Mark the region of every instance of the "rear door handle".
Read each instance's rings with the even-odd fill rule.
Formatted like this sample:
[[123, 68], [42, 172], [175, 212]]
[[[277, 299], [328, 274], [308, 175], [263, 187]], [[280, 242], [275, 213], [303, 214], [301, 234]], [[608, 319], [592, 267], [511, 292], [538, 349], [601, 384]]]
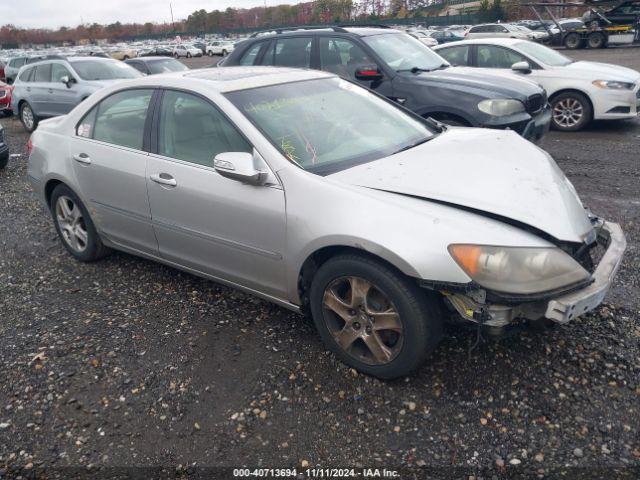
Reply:
[[54, 92], [53, 89], [49, 88], [51, 89], [48, 89], [48, 93], [52, 94]]
[[26, 89], [29, 93], [31, 91], [31, 87], [27, 87]]
[[91, 160], [88, 154], [84, 153], [80, 153], [73, 156], [74, 160], [80, 163], [85, 164], [91, 164]]
[[170, 186], [177, 186], [177, 181], [170, 175], [166, 173], [162, 173], [160, 174], [154, 174], [150, 175], [150, 179], [156, 183], [163, 185]]

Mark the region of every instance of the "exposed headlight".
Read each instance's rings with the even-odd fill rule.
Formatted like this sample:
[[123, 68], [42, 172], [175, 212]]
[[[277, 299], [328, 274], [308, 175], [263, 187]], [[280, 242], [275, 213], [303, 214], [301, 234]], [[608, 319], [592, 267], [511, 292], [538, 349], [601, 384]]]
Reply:
[[476, 282], [487, 289], [514, 294], [530, 294], [552, 290], [576, 283], [589, 278], [590, 274], [570, 256], [558, 248], [513, 247], [460, 244], [452, 244], [448, 248], [450, 254], [462, 269]]
[[635, 87], [635, 83], [616, 81], [600, 80], [596, 80], [591, 83], [597, 87], [606, 89], [627, 90], [631, 90]]
[[478, 103], [478, 109], [487, 114], [494, 116], [505, 116], [526, 111], [523, 103], [514, 99], [487, 99]]

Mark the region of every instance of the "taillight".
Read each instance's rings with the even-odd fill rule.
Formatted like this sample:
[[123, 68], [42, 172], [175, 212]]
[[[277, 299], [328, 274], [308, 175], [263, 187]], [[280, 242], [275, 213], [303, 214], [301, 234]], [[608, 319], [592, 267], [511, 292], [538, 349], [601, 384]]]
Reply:
[[33, 144], [31, 138], [32, 137], [30, 137], [26, 145], [26, 147], [28, 155], [30, 155], [32, 152], [33, 148]]

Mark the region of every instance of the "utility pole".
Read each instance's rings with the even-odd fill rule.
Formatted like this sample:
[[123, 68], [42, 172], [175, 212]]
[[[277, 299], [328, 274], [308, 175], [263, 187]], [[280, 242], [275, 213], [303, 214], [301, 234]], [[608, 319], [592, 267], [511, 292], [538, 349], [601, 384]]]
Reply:
[[174, 20], [172, 8], [172, 5], [173, 4], [169, 3], [171, 15], [172, 23], [172, 29], [175, 30]]

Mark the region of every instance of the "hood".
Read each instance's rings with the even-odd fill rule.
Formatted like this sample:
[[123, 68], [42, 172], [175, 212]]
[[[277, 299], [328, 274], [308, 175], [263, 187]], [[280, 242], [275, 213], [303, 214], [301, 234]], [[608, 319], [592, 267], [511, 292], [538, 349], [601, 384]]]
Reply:
[[484, 212], [530, 226], [557, 240], [582, 243], [593, 228], [573, 186], [548, 154], [512, 131], [500, 131], [475, 128], [450, 128], [437, 137], [415, 148], [372, 162], [350, 168], [326, 177], [347, 184], [432, 200]]
[[450, 86], [454, 85], [473, 88], [484, 91], [487, 97], [500, 98], [514, 98], [523, 100], [534, 94], [542, 94], [542, 88], [534, 82], [526, 79], [522, 79], [512, 75], [508, 77], [483, 70], [467, 67], [449, 67], [445, 69], [414, 74], [409, 72], [403, 72], [402, 75], [409, 75], [426, 84], [439, 83]]
[[632, 83], [640, 81], [640, 73], [632, 69], [610, 64], [596, 62], [582, 61], [578, 61], [561, 68], [566, 68], [572, 70], [574, 74], [582, 76], [586, 78], [591, 78], [595, 80], [607, 80], [624, 81]]

